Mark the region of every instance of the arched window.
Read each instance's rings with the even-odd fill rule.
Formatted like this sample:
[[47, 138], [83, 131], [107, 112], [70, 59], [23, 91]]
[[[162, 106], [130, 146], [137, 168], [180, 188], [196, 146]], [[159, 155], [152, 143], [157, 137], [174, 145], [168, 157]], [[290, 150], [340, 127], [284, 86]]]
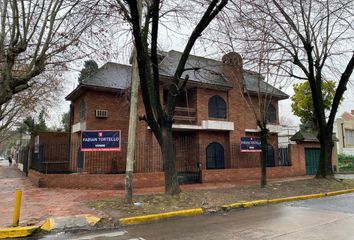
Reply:
[[224, 150], [223, 146], [220, 143], [214, 142], [208, 145], [206, 149], [206, 168], [209, 169], [223, 169], [225, 168], [224, 159]]
[[271, 104], [269, 104], [267, 111], [267, 122], [271, 123], [275, 123], [277, 118], [276, 115], [276, 108]]
[[86, 108], [84, 99], [83, 98], [80, 102], [79, 110], [79, 114], [80, 120], [81, 121], [85, 120], [85, 114]]
[[208, 104], [208, 114], [210, 118], [226, 118], [226, 104], [224, 100], [224, 99], [219, 96], [214, 96], [210, 98]]

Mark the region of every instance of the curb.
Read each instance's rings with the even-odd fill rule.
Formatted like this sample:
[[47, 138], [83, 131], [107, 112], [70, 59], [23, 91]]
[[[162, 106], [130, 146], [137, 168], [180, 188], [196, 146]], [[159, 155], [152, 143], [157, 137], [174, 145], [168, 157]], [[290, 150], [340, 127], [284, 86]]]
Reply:
[[27, 237], [38, 231], [42, 231], [47, 233], [55, 231], [59, 231], [67, 229], [71, 229], [88, 228], [93, 227], [102, 219], [88, 214], [83, 214], [81, 215], [76, 215], [64, 217], [60, 217], [50, 218], [46, 219], [42, 225], [36, 226], [19, 227], [5, 228], [0, 228], [0, 239], [7, 238], [12, 238]]
[[226, 204], [221, 206], [222, 210], [227, 211], [232, 209], [243, 208], [247, 208], [255, 206], [263, 205], [268, 204], [272, 204], [286, 202], [303, 200], [315, 198], [319, 198], [323, 197], [339, 195], [349, 193], [353, 193], [354, 189], [346, 189], [348, 190], [343, 190], [331, 192], [314, 194], [306, 195], [295, 196], [291, 197], [281, 198], [270, 199], [258, 200], [246, 202], [241, 202], [229, 204]]
[[25, 237], [29, 236], [39, 229], [39, 226], [28, 226], [26, 227], [20, 227], [4, 228], [0, 228], [0, 239], [6, 238], [10, 238]]
[[[222, 210], [227, 211], [232, 209], [243, 208], [248, 208], [256, 206], [286, 202], [294, 201], [331, 196], [339, 195], [349, 193], [353, 193], [354, 189], [346, 189], [348, 190], [343, 190], [331, 192], [314, 194], [295, 196], [291, 197], [270, 199], [257, 200], [245, 202], [239, 202], [230, 204], [222, 205], [221, 208]], [[205, 211], [201, 208], [197, 208], [193, 209], [189, 209], [178, 211], [147, 215], [133, 217], [121, 218], [119, 220], [119, 224], [123, 226], [152, 222], [164, 219], [167, 219], [177, 217], [189, 216], [196, 215], [202, 215]]]
[[136, 224], [149, 222], [176, 217], [189, 216], [198, 215], [203, 214], [203, 209], [201, 208], [197, 208], [193, 209], [190, 209], [177, 211], [162, 213], [147, 215], [134, 217], [120, 218], [119, 221], [120, 225], [125, 226], [130, 225], [134, 225]]

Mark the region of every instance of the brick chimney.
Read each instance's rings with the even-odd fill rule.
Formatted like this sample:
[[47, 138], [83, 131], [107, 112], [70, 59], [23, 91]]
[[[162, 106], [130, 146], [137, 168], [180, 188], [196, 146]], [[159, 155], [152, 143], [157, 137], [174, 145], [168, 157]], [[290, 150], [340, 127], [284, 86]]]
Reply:
[[241, 56], [237, 53], [235, 52], [231, 52], [226, 54], [222, 57], [222, 62], [225, 64], [234, 66], [242, 69], [243, 65], [243, 61]]
[[232, 52], [225, 54], [222, 58], [222, 64], [223, 74], [228, 80], [231, 84], [233, 86], [239, 88], [244, 85], [243, 84], [243, 62], [242, 58], [239, 53], [233, 52]]

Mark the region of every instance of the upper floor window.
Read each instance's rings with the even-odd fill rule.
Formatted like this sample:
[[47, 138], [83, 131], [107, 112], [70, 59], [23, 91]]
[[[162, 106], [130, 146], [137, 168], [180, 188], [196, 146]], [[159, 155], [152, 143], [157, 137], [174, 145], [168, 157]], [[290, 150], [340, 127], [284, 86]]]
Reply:
[[86, 108], [85, 101], [82, 99], [80, 102], [79, 110], [79, 114], [80, 120], [81, 121], [85, 120], [85, 114]]
[[267, 115], [267, 122], [271, 123], [275, 123], [277, 118], [276, 115], [276, 108], [271, 104], [269, 104], [266, 115]]
[[208, 104], [208, 114], [210, 118], [226, 118], [226, 103], [223, 98], [222, 98], [219, 96], [214, 96], [210, 98]]

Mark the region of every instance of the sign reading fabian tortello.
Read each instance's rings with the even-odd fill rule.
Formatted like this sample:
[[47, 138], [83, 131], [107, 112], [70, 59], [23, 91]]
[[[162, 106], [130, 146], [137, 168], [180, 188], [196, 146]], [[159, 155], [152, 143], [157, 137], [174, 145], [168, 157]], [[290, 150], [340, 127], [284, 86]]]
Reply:
[[94, 151], [120, 151], [121, 147], [121, 131], [113, 130], [91, 130], [87, 131], [83, 131], [81, 137], [81, 151], [83, 152]]
[[261, 140], [260, 138], [252, 137], [241, 137], [240, 151], [243, 152], [261, 152]]

